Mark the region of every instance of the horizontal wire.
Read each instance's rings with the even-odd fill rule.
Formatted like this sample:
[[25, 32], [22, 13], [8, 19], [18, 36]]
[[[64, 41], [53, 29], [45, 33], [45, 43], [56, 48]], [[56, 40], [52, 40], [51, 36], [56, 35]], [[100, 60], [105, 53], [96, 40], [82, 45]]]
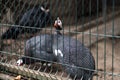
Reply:
[[[116, 76], [120, 77], [120, 73], [117, 73], [107, 72], [96, 70], [94, 70], [82, 67], [77, 67], [76, 65], [76, 68], [85, 70], [92, 71], [99, 73], [105, 74], [109, 75]], [[68, 66], [71, 67], [71, 65], [59, 63], [50, 61], [47, 61], [48, 62], [49, 62], [62, 65], [64, 66]], [[0, 52], [11, 55], [15, 55], [20, 56], [20, 55], [13, 53], [11, 54], [10, 52], [0, 51]], [[44, 60], [32, 57], [24, 56], [26, 57], [38, 60], [46, 61], [47, 60]]]
[[[78, 32], [66, 30], [61, 30], [64, 32], [72, 33], [77, 34], [75, 33], [79, 34], [83, 34], [83, 33], [87, 35], [91, 34], [89, 35], [94, 36], [103, 37], [116, 38], [120, 38], [120, 36], [114, 35], [105, 34], [107, 35], [103, 34], [92, 33], [91, 31], [91, 33], [85, 32], [80, 32], [76, 31]], [[43, 29], [50, 31], [53, 29], [50, 29], [46, 28], [48, 29], [44, 28], [39, 28], [26, 26], [15, 25], [7, 24], [0, 24], [0, 26], [12, 26], [25, 28], [34, 29], [41, 29], [45, 30]]]

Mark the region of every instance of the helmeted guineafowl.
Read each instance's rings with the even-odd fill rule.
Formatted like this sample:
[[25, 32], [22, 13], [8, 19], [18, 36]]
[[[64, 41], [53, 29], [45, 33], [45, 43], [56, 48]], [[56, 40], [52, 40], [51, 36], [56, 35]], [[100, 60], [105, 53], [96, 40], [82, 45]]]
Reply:
[[[62, 66], [63, 66], [66, 72], [67, 73], [71, 75], [69, 76], [73, 79], [78, 80], [91, 80], [93, 76], [94, 71], [92, 70], [95, 70], [95, 62], [93, 57], [89, 49], [86, 47], [79, 41], [70, 37], [71, 36], [65, 36], [60, 33], [60, 30], [59, 30], [55, 31], [55, 32], [53, 40], [53, 52], [58, 59], [59, 62], [63, 64]], [[58, 28], [62, 28], [62, 22], [59, 18], [55, 21], [54, 27], [55, 26], [58, 30]], [[58, 25], [60, 25], [61, 23], [61, 26]], [[78, 67], [80, 68], [77, 68]]]
[[[1, 39], [16, 39], [17, 38], [19, 34], [28, 33], [32, 33], [32, 34], [37, 32], [41, 30], [39, 29], [35, 29], [38, 28], [42, 28], [46, 26], [47, 24], [51, 23], [51, 16], [50, 12], [48, 8], [48, 4], [46, 3], [44, 3], [40, 6], [36, 6], [29, 10], [24, 13], [20, 21], [19, 20], [19, 25], [21, 26], [14, 26], [10, 28], [4, 33], [2, 34]], [[28, 28], [29, 27], [31, 28]]]

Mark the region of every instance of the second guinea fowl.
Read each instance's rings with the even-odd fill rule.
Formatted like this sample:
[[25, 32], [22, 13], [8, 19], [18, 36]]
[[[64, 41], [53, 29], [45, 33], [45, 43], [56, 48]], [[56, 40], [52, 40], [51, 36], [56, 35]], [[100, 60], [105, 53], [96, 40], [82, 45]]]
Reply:
[[[20, 21], [19, 20], [19, 24], [20, 26], [16, 27], [18, 26], [14, 26], [10, 28], [4, 33], [2, 34], [1, 39], [16, 39], [17, 38], [19, 34], [28, 33], [32, 33], [32, 34], [37, 32], [40, 30], [35, 28], [42, 28], [46, 26], [47, 24], [51, 22], [51, 16], [48, 8], [48, 4], [46, 3], [44, 3], [40, 6], [36, 6], [29, 10], [24, 13]], [[21, 25], [23, 27], [20, 27]], [[29, 27], [31, 28], [28, 28]]]
[[[65, 68], [66, 73], [70, 74], [70, 76], [72, 79], [79, 80], [92, 80], [93, 75], [94, 71], [92, 70], [95, 70], [95, 62], [93, 57], [89, 49], [86, 47], [79, 41], [70, 37], [71, 36], [65, 36], [60, 33], [60, 30], [59, 30], [55, 31], [55, 32], [53, 40], [53, 52], [56, 57], [57, 57], [58, 61], [58, 62], [62, 63], [64, 70]], [[62, 28], [62, 22], [59, 18], [55, 21], [54, 27], [58, 28]], [[61, 26], [58, 25], [60, 25], [61, 23]]]

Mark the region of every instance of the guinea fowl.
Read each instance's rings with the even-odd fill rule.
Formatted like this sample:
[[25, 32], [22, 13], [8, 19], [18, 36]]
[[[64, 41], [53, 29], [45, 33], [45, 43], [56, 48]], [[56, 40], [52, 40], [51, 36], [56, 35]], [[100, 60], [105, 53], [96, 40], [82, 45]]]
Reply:
[[[10, 28], [4, 33], [2, 34], [1, 39], [12, 39], [10, 38], [15, 39], [16, 39], [20, 33], [21, 34], [22, 34], [26, 32], [27, 33], [35, 33], [39, 31], [41, 29], [34, 29], [37, 28], [43, 28], [44, 27], [51, 22], [51, 16], [48, 8], [48, 4], [46, 3], [44, 3], [40, 6], [36, 6], [29, 10], [24, 13], [20, 21], [19, 20], [19, 24], [20, 26], [16, 27], [18, 26], [14, 26]], [[21, 25], [23, 27], [20, 27]], [[31, 28], [26, 28], [29, 27]]]
[[[93, 57], [89, 49], [86, 47], [79, 41], [68, 36], [65, 36], [60, 33], [60, 30], [57, 30], [54, 35], [53, 42], [53, 52], [56, 57], [57, 57], [58, 61], [58, 62], [62, 63], [63, 68], [65, 69], [66, 73], [70, 74], [70, 76], [72, 79], [79, 80], [92, 80], [93, 75], [94, 71], [92, 70], [95, 70], [95, 62]], [[58, 18], [55, 22], [54, 27], [58, 28], [56, 29], [60, 29], [62, 28], [62, 23], [60, 19]], [[59, 26], [60, 24], [61, 26]]]

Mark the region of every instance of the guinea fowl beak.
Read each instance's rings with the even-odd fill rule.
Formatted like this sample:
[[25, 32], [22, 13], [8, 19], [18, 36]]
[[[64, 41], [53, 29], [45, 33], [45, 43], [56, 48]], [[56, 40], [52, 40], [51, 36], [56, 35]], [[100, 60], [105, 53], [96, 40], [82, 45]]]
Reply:
[[62, 27], [55, 23], [54, 26], [56, 30], [62, 30]]
[[58, 28], [58, 26], [55, 22], [54, 24], [54, 27], [57, 28]]

